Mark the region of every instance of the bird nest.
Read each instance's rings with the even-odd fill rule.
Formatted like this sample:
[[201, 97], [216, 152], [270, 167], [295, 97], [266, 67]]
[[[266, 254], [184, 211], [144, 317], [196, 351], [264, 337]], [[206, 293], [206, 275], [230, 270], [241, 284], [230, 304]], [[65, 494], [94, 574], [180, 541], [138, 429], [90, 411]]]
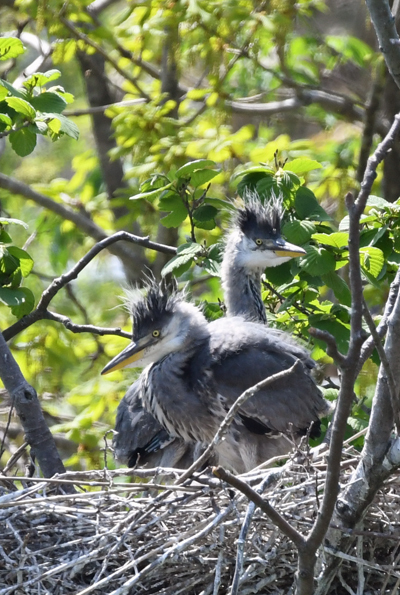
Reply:
[[[90, 593], [119, 595], [154, 594], [158, 595], [284, 594], [292, 593], [296, 563], [296, 553], [292, 544], [263, 513], [253, 507], [243, 495], [215, 478], [209, 469], [196, 474], [183, 485], [173, 484], [184, 472], [178, 470], [142, 469], [135, 470], [135, 481], [129, 480], [132, 470], [104, 471], [68, 473], [56, 479], [18, 479], [0, 477], [0, 595], [19, 594], [85, 595]], [[346, 553], [336, 552], [344, 561], [329, 594], [359, 593], [360, 580], [364, 585], [363, 593], [398, 593], [400, 582], [400, 534], [399, 477], [395, 475], [388, 482], [370, 508], [362, 528], [354, 531], [355, 547]], [[261, 468], [241, 477], [262, 493], [290, 523], [304, 534], [309, 530], [317, 512], [326, 474], [326, 461], [323, 452], [313, 458], [306, 453], [291, 457], [283, 467], [266, 470]], [[359, 453], [348, 445], [342, 459], [342, 482], [346, 481], [359, 459]], [[60, 493], [60, 484], [73, 483], [77, 491], [73, 494]], [[320, 560], [324, 559], [324, 548], [320, 549]]]

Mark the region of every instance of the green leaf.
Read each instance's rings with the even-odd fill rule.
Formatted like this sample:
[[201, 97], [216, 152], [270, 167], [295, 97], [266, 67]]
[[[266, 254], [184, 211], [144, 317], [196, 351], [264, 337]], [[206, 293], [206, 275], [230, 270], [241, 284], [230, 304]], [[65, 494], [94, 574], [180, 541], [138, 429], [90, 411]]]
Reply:
[[[0, 121], [4, 123], [8, 126], [11, 127], [12, 125], [12, 121], [9, 115], [0, 113]], [[0, 90], [1, 92], [1, 88], [0, 86]]]
[[60, 113], [64, 110], [68, 103], [61, 97], [57, 93], [45, 92], [37, 96], [32, 98], [30, 102], [36, 110], [43, 112], [49, 112]]
[[76, 140], [80, 139], [79, 138], [79, 130], [76, 124], [65, 116], [61, 114], [53, 113], [47, 113], [47, 117], [52, 117], [58, 120], [61, 124], [61, 131], [68, 136]]
[[300, 258], [299, 266], [312, 276], [319, 276], [335, 270], [335, 259], [333, 254], [327, 250], [320, 247], [309, 246], [306, 248], [307, 254]]
[[367, 201], [366, 205], [370, 207], [374, 207], [380, 209], [384, 209], [386, 208], [393, 209], [393, 203], [391, 203], [380, 197], [374, 195], [370, 195]]
[[177, 249], [177, 255], [191, 255], [193, 256], [202, 252], [203, 251], [203, 247], [199, 244], [195, 242], [187, 242], [187, 243], [180, 245]]
[[210, 258], [205, 258], [203, 261], [202, 265], [204, 270], [209, 274], [215, 276], [220, 276], [220, 265], [217, 261], [209, 259]]
[[189, 269], [191, 264], [193, 260], [193, 255], [177, 255], [172, 258], [164, 267], [161, 272], [161, 275], [164, 277], [169, 274], [175, 271], [177, 276], [179, 276], [176, 269], [180, 269], [180, 275], [183, 272], [181, 268], [182, 266], [186, 266], [185, 271]]
[[310, 171], [322, 168], [322, 165], [318, 162], [307, 157], [300, 157], [302, 158], [297, 158], [292, 161], [288, 162], [284, 167], [285, 169], [290, 171], [296, 174], [297, 176], [301, 176]]
[[43, 73], [39, 72], [34, 73], [27, 78], [23, 83], [24, 86], [29, 88], [38, 87], [42, 87], [47, 83], [54, 80], [58, 79], [61, 75], [60, 71], [56, 69], [52, 69]]
[[28, 276], [32, 269], [34, 264], [33, 260], [29, 254], [24, 250], [18, 247], [14, 246], [10, 246], [8, 249], [9, 253], [18, 259], [20, 264], [21, 272], [24, 277]]
[[0, 224], [3, 225], [12, 224], [16, 224], [22, 226], [26, 229], [28, 229], [28, 224], [18, 219], [13, 218], [1, 217], [0, 218]]
[[30, 154], [34, 149], [36, 145], [36, 134], [27, 128], [23, 128], [23, 129], [13, 132], [10, 134], [9, 138], [11, 145], [14, 150], [19, 156], [23, 157]]
[[0, 287], [0, 301], [4, 303], [5, 305], [10, 306], [19, 306], [23, 304], [26, 298], [25, 297], [24, 292], [21, 291], [22, 288], [15, 289], [11, 289], [6, 287]]
[[138, 194], [134, 195], [129, 198], [131, 200], [137, 200], [145, 198], [145, 199], [150, 200], [154, 200], [154, 199], [159, 197], [166, 189], [171, 187], [172, 186], [172, 182], [170, 182], [170, 183], [162, 187], [149, 192], [142, 192]]
[[242, 198], [246, 192], [252, 192], [256, 191], [259, 183], [265, 180], [269, 180], [269, 183], [272, 187], [273, 181], [273, 172], [262, 170], [264, 171], [259, 171], [259, 168], [255, 171], [251, 171], [243, 175], [245, 172], [241, 172], [238, 174], [243, 176], [238, 185], [237, 190], [238, 193]]
[[213, 219], [209, 220], [203, 221], [195, 221], [195, 227], [201, 229], [207, 230], [209, 231], [215, 228], [216, 226], [215, 220]]
[[201, 169], [192, 173], [190, 177], [190, 184], [196, 188], [205, 184], [217, 176], [221, 172], [217, 171], [208, 169]]
[[8, 90], [4, 87], [0, 85], [0, 102], [4, 100], [5, 96], [6, 98], [8, 94]]
[[310, 240], [315, 230], [315, 224], [309, 221], [303, 221], [295, 220], [285, 224], [283, 228], [282, 232], [285, 238], [290, 242], [299, 245], [303, 244]]
[[361, 265], [364, 270], [375, 278], [377, 278], [382, 270], [385, 261], [383, 252], [378, 248], [370, 246], [368, 246], [360, 249]]
[[329, 273], [322, 275], [322, 280], [327, 286], [333, 290], [335, 296], [339, 302], [350, 307], [351, 303], [351, 295], [350, 290], [346, 282], [334, 271], [330, 271]]
[[319, 204], [315, 196], [312, 191], [302, 185], [297, 191], [294, 205], [296, 212], [300, 219], [309, 219], [319, 221], [327, 221], [332, 219]]
[[[339, 231], [348, 231], [349, 229], [349, 216], [347, 215], [340, 221], [339, 226]], [[373, 222], [377, 221], [377, 216], [375, 215], [361, 215], [360, 222], [360, 223], [364, 224], [369, 222]]]
[[9, 135], [9, 139], [12, 147], [17, 154], [22, 157], [30, 154], [34, 149], [36, 145], [36, 135], [26, 128], [21, 129], [21, 130], [13, 132]]
[[271, 283], [276, 286], [280, 286], [293, 280], [293, 276], [291, 270], [291, 262], [287, 262], [275, 267], [270, 267], [266, 269], [264, 274], [266, 279]]
[[228, 201], [222, 199], [210, 197], [206, 196], [204, 199], [204, 203], [210, 204], [211, 205], [217, 208], [222, 209], [220, 208], [226, 209], [230, 211], [235, 211], [236, 209], [234, 204]]
[[182, 203], [177, 207], [165, 217], [161, 218], [160, 223], [168, 228], [173, 227], [178, 227], [186, 218], [189, 215], [186, 208]]
[[7, 244], [12, 243], [12, 239], [11, 237], [5, 230], [0, 228], [0, 244]]
[[211, 167], [216, 168], [217, 166], [215, 162], [211, 160], [207, 159], [200, 159], [189, 162], [180, 168], [176, 171], [175, 176], [177, 178], [187, 177], [197, 170]]
[[312, 235], [312, 239], [318, 242], [318, 243], [330, 246], [337, 248], [342, 248], [347, 247], [348, 243], [348, 233], [342, 232], [335, 232], [337, 233], [328, 234], [320, 233], [316, 233]]
[[12, 314], [18, 318], [20, 318], [25, 315], [30, 313], [34, 307], [35, 301], [34, 295], [30, 289], [24, 287], [18, 288], [19, 298], [22, 301], [18, 305], [12, 306], [11, 309]]
[[4, 38], [0, 38], [0, 60], [5, 60], [9, 59], [14, 58], [24, 53], [25, 49], [20, 39], [11, 37]]
[[183, 204], [181, 197], [177, 194], [171, 192], [165, 196], [162, 196], [159, 201], [158, 206], [160, 211], [170, 212], [171, 211], [180, 208]]
[[5, 100], [7, 104], [11, 107], [17, 112], [21, 114], [27, 118], [27, 119], [32, 120], [36, 117], [36, 112], [32, 105], [24, 99], [16, 97], [7, 97]]
[[8, 90], [6, 91], [12, 95], [12, 96], [24, 99], [25, 95], [19, 91], [9, 83], [3, 79], [0, 78], [0, 85], [4, 88]]
[[196, 221], [201, 222], [208, 221], [215, 218], [218, 213], [218, 209], [210, 205], [202, 205], [194, 211], [193, 215], [196, 220]]

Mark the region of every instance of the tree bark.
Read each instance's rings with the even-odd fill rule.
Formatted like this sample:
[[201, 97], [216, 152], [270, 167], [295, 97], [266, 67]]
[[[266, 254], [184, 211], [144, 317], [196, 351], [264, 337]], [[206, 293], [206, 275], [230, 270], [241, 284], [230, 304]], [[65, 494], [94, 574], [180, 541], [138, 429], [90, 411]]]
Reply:
[[[3, 336], [0, 331], [0, 376], [6, 389], [9, 393], [24, 430], [26, 440], [31, 448], [31, 453], [37, 460], [44, 477], [51, 477], [58, 473], [64, 473], [65, 469], [57, 450], [53, 437], [45, 421], [35, 389], [25, 380], [17, 363], [11, 353]], [[74, 493], [75, 489], [69, 484], [62, 487], [69, 493]]]

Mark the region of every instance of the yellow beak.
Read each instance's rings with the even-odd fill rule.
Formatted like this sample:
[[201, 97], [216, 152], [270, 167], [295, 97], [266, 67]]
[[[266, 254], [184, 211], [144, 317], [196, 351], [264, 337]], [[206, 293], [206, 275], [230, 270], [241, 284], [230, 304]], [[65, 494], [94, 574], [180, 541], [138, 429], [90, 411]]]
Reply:
[[141, 359], [145, 350], [148, 346], [152, 344], [152, 341], [147, 341], [144, 345], [142, 340], [137, 343], [133, 342], [129, 345], [120, 353], [111, 360], [102, 370], [101, 375], [104, 375], [125, 367]]

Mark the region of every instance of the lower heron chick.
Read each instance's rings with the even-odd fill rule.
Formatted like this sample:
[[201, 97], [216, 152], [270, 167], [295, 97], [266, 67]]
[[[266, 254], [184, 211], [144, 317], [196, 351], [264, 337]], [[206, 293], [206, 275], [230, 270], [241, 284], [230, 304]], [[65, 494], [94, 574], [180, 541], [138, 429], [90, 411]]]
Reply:
[[190, 443], [202, 442], [208, 445], [213, 438], [228, 409], [243, 391], [275, 373], [290, 368], [297, 359], [300, 363], [291, 375], [274, 383], [265, 390], [261, 390], [244, 404], [231, 426], [225, 440], [216, 447], [220, 462], [239, 472], [251, 469], [272, 456], [288, 452], [292, 446], [285, 436], [297, 438], [315, 423], [314, 432], [318, 432], [319, 417], [327, 413], [330, 409], [310, 373], [313, 363], [306, 351], [278, 331], [272, 331], [261, 325], [246, 321], [239, 317], [223, 318], [209, 324], [198, 308], [185, 300], [181, 293], [169, 294], [154, 282], [150, 282], [146, 295], [132, 303], [133, 327], [133, 342], [104, 368], [103, 374], [124, 367], [146, 367], [140, 378], [139, 392], [144, 406], [158, 421], [169, 434]]

